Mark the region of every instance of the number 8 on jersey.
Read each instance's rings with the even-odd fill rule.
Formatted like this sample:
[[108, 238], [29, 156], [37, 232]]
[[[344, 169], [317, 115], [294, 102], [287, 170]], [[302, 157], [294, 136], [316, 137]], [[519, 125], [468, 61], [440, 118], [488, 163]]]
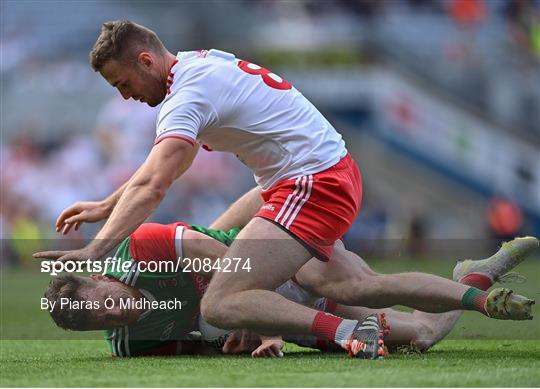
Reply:
[[271, 72], [267, 69], [258, 65], [243, 60], [238, 62], [238, 67], [247, 73], [254, 75], [260, 75], [265, 83], [267, 85], [275, 89], [284, 90], [288, 90], [292, 88], [292, 85], [274, 73]]

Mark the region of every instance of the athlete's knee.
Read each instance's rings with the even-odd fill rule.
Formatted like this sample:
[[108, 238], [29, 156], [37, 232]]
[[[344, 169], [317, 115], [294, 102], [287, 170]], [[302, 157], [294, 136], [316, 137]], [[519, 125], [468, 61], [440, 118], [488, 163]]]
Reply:
[[219, 302], [213, 296], [213, 294], [207, 293], [203, 296], [200, 305], [201, 314], [205, 321], [212, 325], [216, 325], [216, 321], [219, 321]]
[[303, 288], [308, 291], [314, 294], [321, 295], [325, 294], [329, 286], [331, 286], [329, 280], [327, 280], [324, 274], [320, 272], [306, 270], [302, 268], [297, 273], [294, 278], [297, 283]]
[[229, 300], [230, 300], [228, 296], [220, 296], [218, 299], [216, 294], [205, 294], [201, 302], [201, 314], [205, 321], [206, 321], [213, 326], [224, 329], [234, 329], [233, 317], [234, 308], [230, 308]]

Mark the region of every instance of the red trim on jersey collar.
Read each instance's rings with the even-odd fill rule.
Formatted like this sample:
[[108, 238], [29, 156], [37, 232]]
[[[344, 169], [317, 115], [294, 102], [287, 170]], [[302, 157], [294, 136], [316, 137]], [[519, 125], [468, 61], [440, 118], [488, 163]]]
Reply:
[[170, 88], [174, 82], [174, 73], [172, 73], [172, 69], [178, 62], [178, 58], [176, 58], [174, 62], [172, 64], [169, 71], [168, 77], [166, 82], [167, 94], [169, 94], [171, 93]]

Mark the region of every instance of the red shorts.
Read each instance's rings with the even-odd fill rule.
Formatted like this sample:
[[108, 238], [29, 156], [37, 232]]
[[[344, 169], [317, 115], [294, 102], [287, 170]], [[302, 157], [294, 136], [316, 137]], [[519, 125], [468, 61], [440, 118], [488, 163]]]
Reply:
[[352, 224], [360, 208], [362, 194], [361, 173], [349, 153], [335, 165], [328, 169], [318, 173], [293, 179], [280, 181], [268, 190], [262, 192], [262, 196], [265, 202], [256, 216], [276, 222], [289, 231], [311, 248], [312, 254], [323, 261], [328, 261], [332, 253], [334, 242], [342, 237]]

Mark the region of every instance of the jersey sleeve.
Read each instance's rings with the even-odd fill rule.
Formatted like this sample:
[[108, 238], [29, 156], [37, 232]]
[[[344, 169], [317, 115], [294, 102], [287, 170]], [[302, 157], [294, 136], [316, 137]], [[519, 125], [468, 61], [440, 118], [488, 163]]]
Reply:
[[133, 327], [126, 327], [128, 326], [104, 331], [104, 338], [107, 344], [112, 357], [127, 357], [150, 356], [162, 356], [179, 355], [184, 354], [186, 350], [189, 350], [189, 345], [187, 340], [172, 340], [168, 341], [136, 339], [131, 339], [127, 336], [130, 330], [133, 331]]
[[206, 96], [201, 92], [194, 90], [187, 90], [181, 89], [165, 100], [158, 113], [155, 144], [167, 138], [171, 137], [185, 139], [193, 144], [200, 130], [215, 125], [218, 120], [217, 114], [213, 106]]
[[129, 248], [131, 257], [138, 262], [143, 262], [147, 263], [151, 261], [175, 261], [177, 258], [175, 242], [176, 232], [177, 227], [182, 226], [190, 228], [186, 223], [179, 222], [166, 225], [154, 223], [144, 223], [131, 235]]

